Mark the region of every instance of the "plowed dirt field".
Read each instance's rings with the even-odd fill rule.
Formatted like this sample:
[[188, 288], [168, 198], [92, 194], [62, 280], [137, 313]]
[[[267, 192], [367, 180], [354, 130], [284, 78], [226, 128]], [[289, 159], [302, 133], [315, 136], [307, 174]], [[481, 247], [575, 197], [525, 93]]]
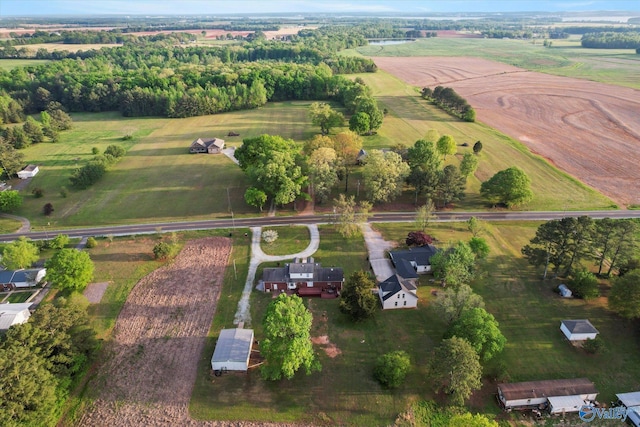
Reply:
[[478, 58], [440, 57], [372, 57], [379, 68], [392, 74], [412, 85], [433, 88], [440, 85], [453, 88], [470, 103], [477, 113], [477, 119], [524, 143], [531, 151], [544, 157], [558, 167], [609, 197], [621, 205], [640, 204], [640, 91], [612, 85], [533, 72], [500, 63]]

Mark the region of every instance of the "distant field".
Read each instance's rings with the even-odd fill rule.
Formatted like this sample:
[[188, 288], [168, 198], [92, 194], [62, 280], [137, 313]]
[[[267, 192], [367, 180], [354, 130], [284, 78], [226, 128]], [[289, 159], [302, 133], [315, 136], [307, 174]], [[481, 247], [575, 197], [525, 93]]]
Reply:
[[[24, 204], [15, 214], [31, 218], [34, 227], [80, 226], [85, 225], [116, 224], [224, 217], [230, 217], [228, 194], [234, 215], [258, 214], [258, 210], [245, 204], [243, 194], [249, 183], [244, 174], [230, 159], [222, 155], [192, 155], [187, 152], [191, 142], [198, 137], [223, 137], [229, 146], [239, 146], [243, 138], [256, 136], [263, 133], [283, 135], [301, 142], [315, 133], [307, 117], [308, 102], [275, 103], [255, 110], [182, 119], [145, 118], [129, 119], [121, 117], [118, 113], [74, 114], [74, 129], [62, 133], [62, 141], [57, 144], [40, 144], [24, 150], [26, 161], [40, 165], [41, 172], [35, 177], [26, 191]], [[84, 165], [92, 156], [92, 148], [96, 147], [102, 152], [109, 144], [121, 144], [129, 149], [125, 158], [111, 169], [100, 182], [86, 190], [78, 191], [71, 189], [66, 199], [59, 194], [63, 186], [69, 187], [69, 177], [75, 168]], [[49, 201], [56, 211], [48, 219], [42, 215], [42, 207]], [[30, 195], [33, 188], [43, 188], [45, 197], [37, 199]], [[121, 141], [122, 136], [131, 131], [135, 137], [132, 141]], [[225, 137], [230, 130], [241, 134], [237, 137]]]
[[[467, 197], [456, 206], [463, 209], [482, 209], [487, 206], [479, 197], [480, 183], [489, 178], [498, 171], [515, 165], [524, 169], [531, 178], [535, 199], [523, 208], [536, 210], [591, 209], [605, 209], [611, 206], [612, 202], [600, 194], [559, 170], [542, 158], [533, 154], [521, 143], [484, 124], [463, 122], [432, 106], [420, 98], [416, 88], [385, 72], [379, 71], [373, 74], [359, 74], [372, 88], [382, 107], [388, 108], [390, 112], [385, 119], [382, 127], [375, 137], [365, 137], [365, 144], [370, 148], [390, 147], [398, 143], [410, 146], [425, 135], [430, 128], [438, 130], [442, 134], [451, 134], [459, 144], [468, 143], [470, 147], [458, 147], [458, 154], [470, 151], [474, 142], [480, 140], [483, 144], [478, 171], [468, 181]], [[408, 193], [404, 200], [412, 203], [413, 199]], [[460, 160], [450, 157], [448, 161], [455, 163]], [[349, 180], [355, 184], [357, 178]]]
[[[371, 45], [358, 48], [357, 52], [366, 56], [394, 56], [398, 57], [413, 56], [463, 56], [478, 57], [500, 62], [534, 71], [597, 81], [640, 89], [640, 56], [631, 49], [618, 50], [602, 49], [583, 49], [575, 39], [567, 41], [552, 40], [553, 44], [551, 48], [542, 47], [542, 40], [537, 40], [534, 45], [532, 41], [518, 40], [459, 38], [431, 38], [405, 44], [378, 46]], [[346, 50], [345, 54], [353, 53]]]
[[35, 52], [39, 49], [43, 48], [49, 51], [64, 51], [75, 52], [80, 50], [85, 51], [95, 49], [99, 49], [103, 47], [111, 48], [115, 47], [122, 46], [122, 44], [76, 44], [54, 43], [41, 43], [43, 44], [38, 44], [24, 45], [27, 49]]
[[11, 70], [18, 67], [43, 64], [49, 62], [48, 60], [26, 59], [0, 59], [0, 70]]

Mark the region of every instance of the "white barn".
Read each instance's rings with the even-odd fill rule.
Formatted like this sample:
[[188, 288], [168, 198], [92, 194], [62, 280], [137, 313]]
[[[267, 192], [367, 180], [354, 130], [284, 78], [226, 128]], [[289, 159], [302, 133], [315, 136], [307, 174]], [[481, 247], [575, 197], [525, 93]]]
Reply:
[[597, 393], [594, 384], [586, 378], [572, 379], [548, 380], [514, 383], [498, 384], [498, 398], [501, 405], [505, 410], [547, 407], [554, 413], [565, 412], [578, 412], [580, 408], [574, 409], [579, 402], [581, 407], [586, 402], [596, 401]]
[[17, 173], [17, 174], [20, 179], [25, 179], [34, 177], [39, 171], [39, 170], [38, 166], [31, 164], [27, 166], [22, 170]]
[[33, 303], [9, 303], [7, 304], [0, 304], [0, 330], [7, 330], [13, 325], [26, 323], [31, 315], [29, 308]]
[[583, 341], [589, 339], [595, 339], [599, 331], [586, 319], [579, 319], [577, 320], [562, 320], [560, 329], [569, 341]]
[[247, 371], [254, 337], [253, 330], [249, 329], [225, 329], [221, 330], [211, 361], [211, 365], [214, 372], [233, 371]]

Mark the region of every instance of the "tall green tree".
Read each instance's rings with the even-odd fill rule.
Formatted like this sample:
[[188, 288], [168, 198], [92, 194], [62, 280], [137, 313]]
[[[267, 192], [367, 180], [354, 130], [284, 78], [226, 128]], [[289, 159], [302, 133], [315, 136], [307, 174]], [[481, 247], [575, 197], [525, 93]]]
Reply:
[[354, 132], [360, 135], [367, 133], [370, 129], [370, 118], [368, 114], [364, 112], [358, 112], [351, 117], [349, 121], [349, 129]]
[[523, 170], [517, 167], [513, 167], [500, 171], [486, 181], [481, 184], [480, 195], [492, 204], [503, 204], [510, 208], [519, 205], [529, 202], [533, 197], [533, 193], [531, 189], [531, 183], [529, 178]]
[[318, 202], [322, 203], [327, 200], [333, 188], [338, 183], [337, 166], [337, 156], [333, 148], [321, 147], [311, 153], [307, 160], [309, 175], [309, 183], [311, 184], [313, 193]]
[[600, 295], [597, 276], [585, 269], [579, 269], [573, 273], [573, 276], [569, 282], [569, 286], [575, 296], [586, 300], [596, 298]]
[[309, 115], [314, 126], [319, 126], [323, 135], [329, 134], [331, 129], [337, 127], [342, 126], [344, 122], [344, 118], [343, 114], [334, 110], [328, 103], [322, 103], [316, 102], [311, 104], [309, 111]]
[[595, 226], [593, 234], [593, 254], [598, 266], [598, 275], [602, 274], [604, 265], [608, 263], [608, 268], [605, 274], [608, 277], [614, 269], [618, 268], [620, 262], [631, 257], [637, 251], [638, 245], [637, 232], [640, 227], [637, 219], [616, 219], [605, 218], [595, 221]]
[[19, 237], [19, 238], [5, 247], [2, 256], [1, 264], [8, 270], [14, 270], [28, 268], [39, 259], [39, 250], [37, 246], [25, 237]]
[[379, 301], [376, 295], [371, 290], [375, 288], [375, 283], [371, 278], [367, 272], [360, 270], [351, 274], [345, 283], [342, 290], [340, 298], [339, 308], [341, 312], [350, 316], [352, 320], [357, 321], [366, 319], [374, 315], [377, 310], [379, 305]]
[[471, 345], [464, 339], [453, 337], [452, 338], [443, 340], [441, 344], [436, 348], [430, 362], [430, 375], [436, 388], [436, 392], [444, 391], [450, 397], [450, 402], [454, 405], [463, 405], [465, 400], [469, 398], [473, 391], [481, 388], [482, 369], [478, 354]]
[[457, 167], [453, 165], [447, 165], [445, 167], [440, 175], [440, 179], [436, 188], [436, 198], [443, 207], [451, 203], [456, 202], [464, 198], [466, 186], [466, 180], [460, 173]]
[[635, 319], [640, 318], [640, 270], [635, 269], [621, 277], [615, 278], [609, 294], [608, 303], [610, 309], [617, 313], [622, 317], [626, 319]]
[[370, 203], [363, 201], [356, 203], [354, 195], [347, 197], [341, 193], [338, 198], [334, 200], [333, 210], [335, 217], [335, 225], [339, 233], [346, 238], [355, 236], [359, 234], [361, 225], [367, 221], [370, 211], [372, 207]]
[[481, 296], [474, 293], [471, 287], [465, 283], [457, 286], [448, 288], [442, 291], [439, 291], [432, 305], [435, 311], [438, 313], [439, 317], [445, 320], [449, 324], [458, 320], [463, 312], [475, 308], [484, 308], [484, 302]]
[[265, 363], [261, 368], [262, 377], [269, 380], [291, 379], [300, 368], [304, 368], [307, 374], [322, 368], [316, 357], [310, 338], [310, 332], [312, 324], [312, 316], [309, 310], [305, 307], [301, 298], [295, 295], [280, 294], [276, 299], [269, 304], [263, 321], [264, 339], [261, 343], [261, 352], [265, 359]]
[[0, 135], [0, 166], [8, 178], [16, 176], [17, 172], [20, 171], [24, 164], [24, 155], [18, 151]]
[[23, 130], [25, 134], [30, 141], [31, 144], [41, 143], [44, 139], [44, 134], [41, 125], [37, 122], [29, 115], [23, 125]]
[[337, 156], [337, 165], [345, 181], [345, 194], [348, 190], [348, 185], [349, 177], [357, 161], [357, 156], [362, 146], [362, 138], [354, 132], [350, 131], [341, 132], [333, 137], [334, 145], [333, 147]]
[[474, 275], [475, 263], [475, 255], [467, 242], [459, 241], [457, 244], [432, 256], [430, 260], [434, 277], [442, 281], [444, 286], [448, 285], [455, 286], [468, 283], [471, 281]]
[[402, 159], [399, 155], [393, 152], [383, 152], [379, 150], [371, 150], [368, 155], [366, 164], [363, 169], [363, 174], [368, 200], [374, 203], [392, 201], [402, 192], [404, 180], [409, 174], [410, 170], [408, 165]]
[[455, 139], [450, 135], [442, 135], [438, 140], [436, 144], [437, 149], [440, 154], [446, 159], [447, 155], [454, 155], [457, 151], [457, 145]]
[[88, 283], [92, 280], [94, 271], [94, 265], [88, 253], [74, 249], [61, 249], [54, 254], [51, 259], [48, 260], [45, 265], [47, 269], [46, 278], [48, 281], [52, 282], [55, 287], [62, 290], [81, 292], [85, 289]]
[[258, 189], [254, 187], [249, 187], [245, 192], [244, 196], [246, 203], [252, 206], [260, 208], [260, 212], [262, 213], [263, 207], [267, 200], [267, 195], [263, 191]]
[[478, 167], [479, 161], [478, 157], [468, 152], [464, 154], [460, 164], [460, 172], [465, 179], [474, 173]]
[[436, 192], [441, 180], [442, 160], [436, 151], [434, 143], [426, 139], [417, 140], [414, 146], [407, 149], [407, 162], [410, 168], [410, 172], [407, 178], [407, 183], [414, 188], [416, 205], [419, 196], [425, 196], [427, 200], [433, 200], [436, 195]]
[[415, 223], [417, 228], [421, 231], [426, 231], [427, 227], [432, 220], [436, 219], [435, 213], [436, 209], [431, 199], [428, 199], [426, 203], [418, 208], [416, 211]]
[[368, 134], [371, 134], [376, 131], [381, 127], [383, 120], [384, 116], [382, 112], [379, 108], [374, 98], [368, 97], [363, 97], [355, 99], [357, 103], [355, 111], [356, 115], [360, 113], [363, 113], [367, 115], [369, 119], [369, 127], [367, 131]]
[[0, 212], [12, 212], [18, 208], [22, 205], [23, 199], [19, 192], [15, 190], [6, 190], [1, 192], [0, 193]]
[[478, 354], [483, 361], [489, 360], [502, 351], [506, 343], [506, 339], [499, 329], [499, 324], [492, 315], [482, 308], [472, 308], [462, 312], [459, 318], [452, 323], [445, 335], [446, 338], [455, 337], [461, 338], [467, 340]]
[[245, 171], [249, 168], [260, 164], [274, 152], [287, 152], [295, 155], [300, 151], [295, 141], [276, 135], [271, 135], [263, 134], [257, 137], [243, 139], [243, 144], [234, 151], [234, 157], [238, 160], [240, 168]]

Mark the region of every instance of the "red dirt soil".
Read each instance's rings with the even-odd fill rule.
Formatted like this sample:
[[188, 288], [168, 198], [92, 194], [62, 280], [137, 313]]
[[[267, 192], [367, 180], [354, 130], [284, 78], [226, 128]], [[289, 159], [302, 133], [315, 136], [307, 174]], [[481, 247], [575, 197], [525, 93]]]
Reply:
[[198, 364], [215, 311], [231, 250], [230, 239], [213, 237], [190, 241], [172, 263], [151, 273], [140, 281], [131, 292], [117, 320], [113, 337], [102, 354], [104, 358], [96, 376], [87, 386], [95, 399], [78, 424], [90, 426], [249, 426], [254, 424], [241, 422], [202, 422], [189, 419], [188, 405], [196, 378]]
[[452, 87], [471, 104], [476, 111], [478, 120], [521, 141], [533, 152], [547, 159], [559, 168], [606, 195], [620, 205], [640, 204], [640, 167], [640, 91], [618, 86], [533, 72], [500, 63], [478, 58], [438, 57], [372, 57], [378, 67], [415, 86], [433, 88], [438, 85]]

